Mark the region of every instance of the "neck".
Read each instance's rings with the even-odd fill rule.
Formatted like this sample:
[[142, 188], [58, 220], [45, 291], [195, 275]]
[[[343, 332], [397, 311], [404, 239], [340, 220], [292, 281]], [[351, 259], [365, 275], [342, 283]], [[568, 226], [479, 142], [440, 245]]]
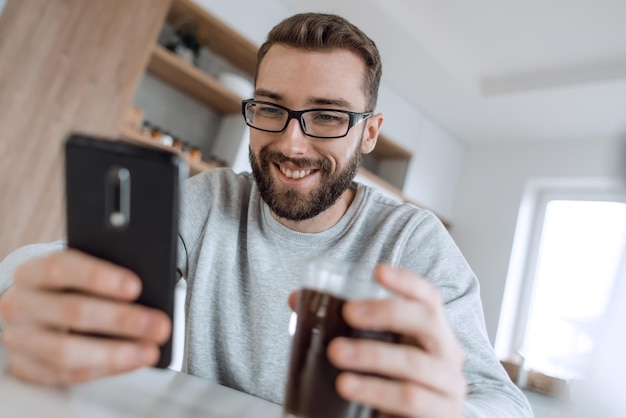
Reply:
[[301, 221], [294, 221], [279, 217], [274, 212], [270, 210], [273, 217], [279, 222], [288, 228], [295, 231], [305, 233], [318, 233], [329, 229], [338, 223], [349, 207], [354, 200], [355, 192], [349, 187], [336, 202], [331, 207], [312, 218]]

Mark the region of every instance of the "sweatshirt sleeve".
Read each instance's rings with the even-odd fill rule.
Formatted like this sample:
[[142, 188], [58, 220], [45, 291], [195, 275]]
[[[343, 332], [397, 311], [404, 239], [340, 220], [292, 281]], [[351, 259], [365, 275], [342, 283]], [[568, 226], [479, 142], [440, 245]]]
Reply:
[[439, 288], [444, 305], [446, 317], [464, 351], [465, 356], [464, 373], [468, 391], [464, 408], [464, 417], [481, 418], [514, 418], [533, 417], [533, 412], [525, 396], [511, 380], [499, 361], [488, 338], [480, 296], [478, 280], [451, 237], [441, 223], [432, 215], [424, 218], [418, 223], [403, 255], [402, 264], [431, 281]]
[[28, 245], [17, 249], [10, 253], [5, 259], [0, 262], [0, 295], [4, 293], [12, 284], [15, 271], [21, 264], [28, 260], [46, 255], [66, 248], [66, 242], [64, 238], [60, 240], [48, 243]]

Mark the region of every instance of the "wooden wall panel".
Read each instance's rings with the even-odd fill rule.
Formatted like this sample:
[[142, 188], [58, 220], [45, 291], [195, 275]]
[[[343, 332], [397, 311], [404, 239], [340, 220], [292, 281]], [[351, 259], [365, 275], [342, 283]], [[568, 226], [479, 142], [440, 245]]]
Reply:
[[125, 112], [129, 107], [148, 62], [150, 51], [169, 8], [171, 0], [116, 0], [96, 1], [74, 0], [9, 0], [0, 18], [0, 259], [16, 248], [28, 243], [43, 242], [59, 238], [64, 232], [64, 197], [62, 183], [63, 168], [62, 149], [63, 140], [70, 131], [77, 131], [108, 136], [117, 136]]

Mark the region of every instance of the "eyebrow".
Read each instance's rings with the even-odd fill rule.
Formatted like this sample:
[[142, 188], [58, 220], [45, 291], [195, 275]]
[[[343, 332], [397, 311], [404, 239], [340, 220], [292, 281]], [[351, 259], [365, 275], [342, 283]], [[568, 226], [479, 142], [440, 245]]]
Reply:
[[[337, 107], [350, 109], [352, 105], [349, 101], [339, 98], [314, 97], [307, 99], [307, 105], [316, 106], [325, 106], [332, 105]], [[278, 93], [263, 89], [256, 89], [254, 93], [254, 97], [261, 97], [266, 98], [277, 101], [281, 101], [284, 100], [284, 96]]]
[[274, 100], [279, 101], [283, 99], [283, 96], [277, 93], [269, 91], [270, 90], [260, 89], [256, 89], [254, 92], [254, 96], [256, 97], [260, 96], [266, 98], [267, 98]]

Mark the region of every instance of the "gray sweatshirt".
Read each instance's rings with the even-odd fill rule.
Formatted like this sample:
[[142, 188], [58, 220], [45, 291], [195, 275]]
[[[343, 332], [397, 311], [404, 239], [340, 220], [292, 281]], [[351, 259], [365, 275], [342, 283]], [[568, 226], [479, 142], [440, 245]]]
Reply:
[[[354, 183], [355, 199], [341, 220], [331, 228], [320, 233], [302, 233], [291, 230], [275, 220], [261, 198], [251, 174], [235, 174], [229, 169], [215, 169], [187, 180], [180, 221], [179, 274], [187, 280], [185, 352], [184, 371], [277, 403], [283, 402], [290, 343], [288, 325], [291, 312], [287, 304], [288, 295], [299, 287], [307, 260], [322, 255], [359, 262], [372, 267], [382, 261], [415, 272], [436, 284], [440, 290], [448, 320], [465, 352], [464, 374], [468, 385], [465, 417], [531, 417], [532, 413], [526, 398], [511, 381], [497, 359], [487, 338], [477, 279], [444, 227], [432, 213], [388, 198], [366, 186]], [[0, 266], [0, 290], [8, 285], [15, 265], [25, 259], [59, 247], [55, 245], [23, 247], [8, 257]]]

